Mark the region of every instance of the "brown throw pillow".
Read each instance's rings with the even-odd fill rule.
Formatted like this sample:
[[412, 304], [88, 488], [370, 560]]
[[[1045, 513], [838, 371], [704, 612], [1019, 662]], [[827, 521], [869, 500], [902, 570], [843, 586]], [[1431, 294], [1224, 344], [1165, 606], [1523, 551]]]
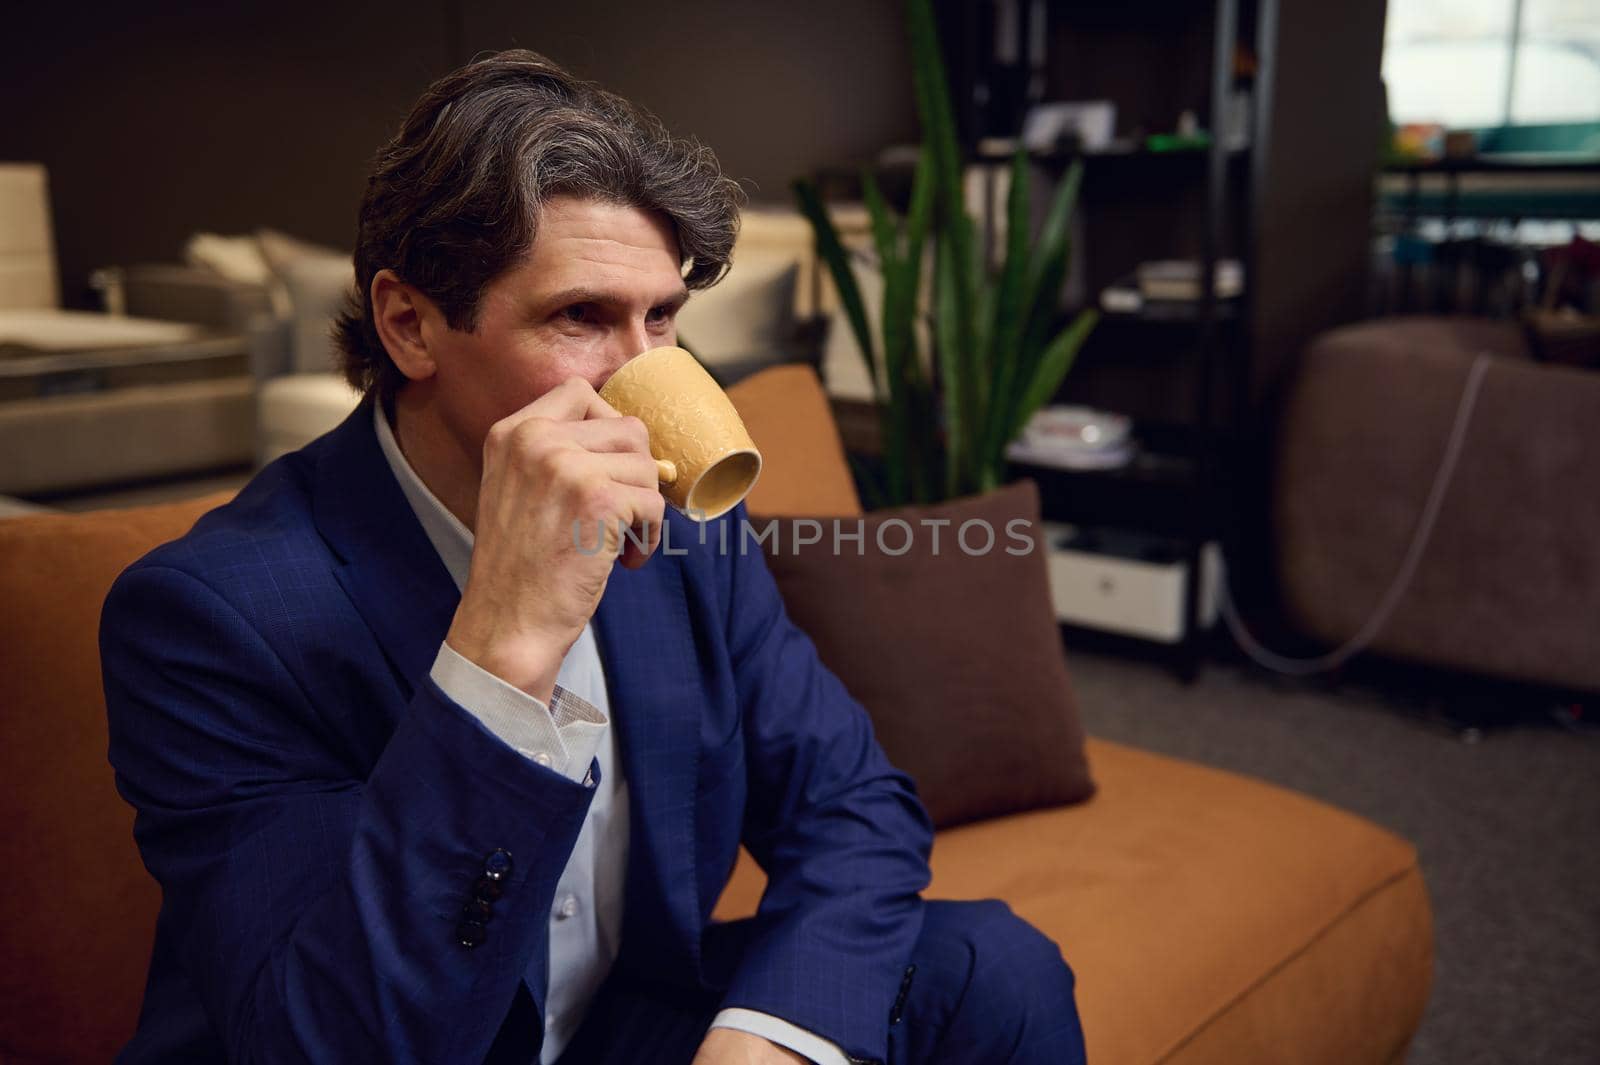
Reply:
[[762, 544], [791, 618], [815, 642], [821, 659], [867, 709], [890, 761], [913, 778], [937, 827], [1088, 798], [1094, 789], [1084, 754], [1084, 740], [1050, 601], [1037, 486], [1023, 480], [975, 498], [877, 511], [864, 517], [750, 518], [755, 533], [776, 521], [778, 525]]

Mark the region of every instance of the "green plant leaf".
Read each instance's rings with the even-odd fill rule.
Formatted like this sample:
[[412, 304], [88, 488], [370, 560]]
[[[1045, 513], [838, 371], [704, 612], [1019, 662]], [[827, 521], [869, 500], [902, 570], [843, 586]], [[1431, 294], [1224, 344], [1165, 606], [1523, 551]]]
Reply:
[[881, 321], [885, 371], [891, 399], [904, 400], [904, 386], [908, 379], [906, 360], [914, 305], [907, 298], [908, 278], [898, 252], [898, 224], [869, 172], [863, 176], [864, 197], [879, 253], [879, 271], [883, 289]]
[[951, 252], [946, 243], [936, 243], [934, 273], [934, 343], [940, 374], [946, 437], [945, 450], [945, 491], [948, 497], [958, 496], [963, 480], [963, 469], [967, 453], [966, 433], [968, 428], [961, 402], [963, 385], [961, 363], [959, 329], [956, 319], [953, 273], [949, 263]]
[[911, 198], [907, 218], [907, 243], [906, 256], [909, 261], [917, 264], [917, 273], [920, 278], [925, 243], [935, 198], [936, 175], [933, 156], [925, 147], [919, 154], [917, 166], [913, 178]]
[[1018, 366], [1024, 356], [1021, 347], [1027, 319], [1027, 287], [1032, 268], [1030, 261], [1030, 211], [1028, 158], [1025, 148], [1019, 147], [1013, 158], [1007, 202], [1007, 226], [1005, 258], [995, 292], [987, 348], [993, 381], [992, 398], [986, 413], [981, 461], [985, 467], [997, 462], [1006, 443], [1005, 435], [1013, 420], [1017, 395]]
[[879, 186], [870, 168], [865, 168], [861, 175], [863, 198], [868, 211], [872, 232], [880, 263], [880, 270], [886, 274], [893, 263], [898, 260], [898, 225], [891, 209], [883, 197]]
[[837, 232], [812, 183], [802, 179], [794, 182], [793, 187], [800, 210], [811, 223], [815, 235], [817, 252], [827, 266], [867, 367], [875, 396], [881, 398], [877, 360], [865, 309], [855, 276]]
[[893, 448], [891, 459], [896, 475], [906, 478], [891, 483], [897, 502], [904, 501], [895, 490], [905, 483], [914, 498], [921, 480], [920, 470], [924, 462], [922, 442], [917, 429], [915, 374], [908, 362], [913, 305], [907, 288], [915, 282], [908, 277], [898, 254], [898, 224], [871, 174], [863, 174], [863, 193], [880, 259], [879, 268], [882, 285], [882, 303], [880, 319], [883, 358], [887, 392], [887, 412], [884, 423], [887, 443]]
[[1018, 435], [1035, 412], [1052, 398], [1072, 366], [1082, 345], [1099, 318], [1099, 312], [1091, 307], [1081, 312], [1070, 325], [1059, 333], [1046, 349], [1015, 413], [1015, 417], [1002, 444], [1002, 448]]
[[[1016, 409], [1023, 399], [1023, 392], [1038, 370], [1049, 341], [1058, 330], [1059, 293], [1069, 265], [1071, 243], [1069, 225], [1083, 175], [1083, 160], [1078, 158], [1071, 165], [1055, 195], [1037, 242], [1038, 253], [1030, 275], [1024, 314], [1026, 325], [1019, 348], [1020, 358], [1009, 405], [1014, 413], [1009, 424], [1019, 430], [1026, 419], [1017, 420]], [[1001, 441], [1001, 452], [1008, 441]]]
[[976, 276], [971, 225], [965, 210], [961, 154], [934, 17], [929, 0], [908, 0], [907, 14], [911, 38], [915, 95], [927, 150], [931, 151], [936, 179], [937, 209], [945, 239], [952, 244], [953, 290], [963, 366], [964, 392], [970, 396], [976, 384], [973, 309]]
[[[1084, 162], [1078, 157], [1070, 166], [1057, 191], [1037, 240], [1038, 257], [1030, 274], [1027, 304], [1027, 313], [1034, 312], [1041, 297], [1053, 298], [1065, 273], [1066, 263], [1070, 248], [1070, 220], [1076, 204], [1083, 176]], [[1057, 281], [1054, 287], [1048, 287], [1048, 277], [1052, 272], [1056, 273]]]

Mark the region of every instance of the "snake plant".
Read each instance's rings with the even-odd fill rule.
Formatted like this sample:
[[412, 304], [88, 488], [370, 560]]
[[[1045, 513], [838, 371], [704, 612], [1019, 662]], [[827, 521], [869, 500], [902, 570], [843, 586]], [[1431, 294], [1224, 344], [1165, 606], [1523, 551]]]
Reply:
[[[1006, 448], [1037, 409], [1053, 397], [1099, 315], [1090, 308], [1060, 328], [1056, 298], [1067, 271], [1070, 221], [1082, 175], [1081, 160], [1069, 167], [1037, 237], [1030, 233], [1028, 157], [1020, 146], [1011, 163], [1003, 260], [996, 271], [981, 261], [976, 226], [965, 208], [961, 152], [929, 0], [908, 0], [917, 108], [925, 136], [904, 218], [888, 207], [869, 169], [862, 180], [883, 291], [877, 331], [872, 328], [850, 257], [813, 183], [795, 182], [796, 201], [814, 229], [818, 253], [828, 268], [872, 383], [883, 437], [886, 483], [876, 502], [882, 505], [937, 501], [988, 490], [1002, 483]], [[932, 284], [924, 284], [926, 260], [932, 257]], [[931, 333], [931, 352], [924, 353], [923, 332]]]

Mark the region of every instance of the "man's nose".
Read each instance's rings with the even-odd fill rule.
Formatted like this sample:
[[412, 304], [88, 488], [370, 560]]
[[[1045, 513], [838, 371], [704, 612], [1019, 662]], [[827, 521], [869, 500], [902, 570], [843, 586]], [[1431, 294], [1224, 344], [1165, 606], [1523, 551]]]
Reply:
[[654, 346], [654, 342], [644, 321], [640, 320], [630, 323], [620, 331], [613, 346], [613, 357], [616, 363], [612, 370]]

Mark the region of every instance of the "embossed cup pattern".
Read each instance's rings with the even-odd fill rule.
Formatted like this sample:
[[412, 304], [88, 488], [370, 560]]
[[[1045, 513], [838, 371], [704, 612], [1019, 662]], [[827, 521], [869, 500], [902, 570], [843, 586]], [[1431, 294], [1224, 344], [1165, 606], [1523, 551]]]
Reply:
[[759, 476], [762, 459], [732, 403], [710, 375], [684, 348], [664, 347], [647, 351], [624, 364], [600, 389], [599, 395], [620, 413], [641, 418], [649, 431], [651, 452], [658, 461], [663, 482], [661, 488], [669, 503], [692, 518], [707, 521], [728, 512], [748, 494]]

